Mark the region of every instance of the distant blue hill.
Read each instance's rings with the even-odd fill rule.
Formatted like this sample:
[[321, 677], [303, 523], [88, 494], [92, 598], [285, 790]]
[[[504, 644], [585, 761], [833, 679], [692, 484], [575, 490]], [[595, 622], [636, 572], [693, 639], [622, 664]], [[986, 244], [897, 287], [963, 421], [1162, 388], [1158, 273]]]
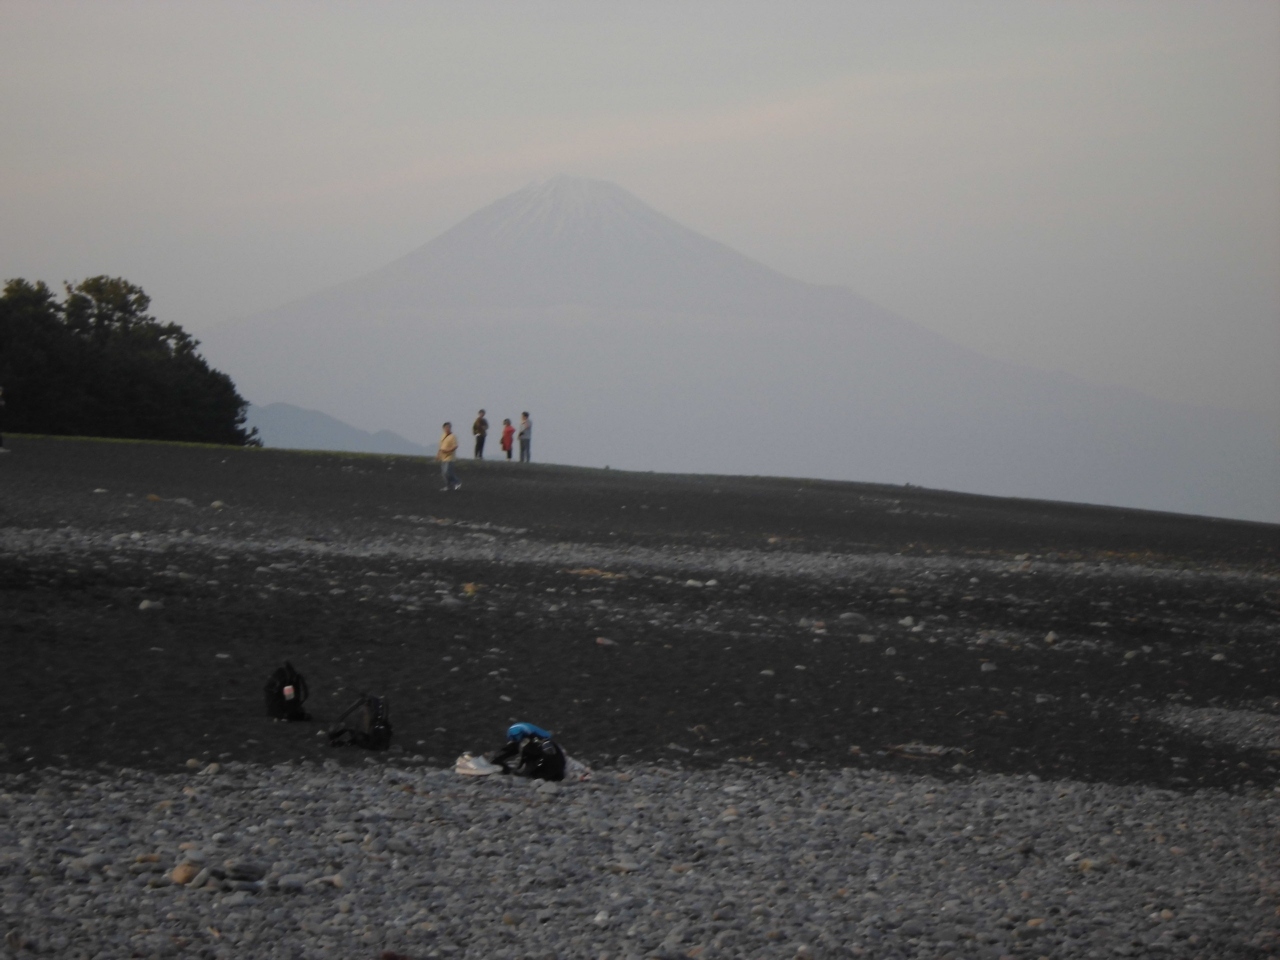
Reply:
[[246, 426], [257, 427], [264, 446], [278, 448], [417, 455], [429, 454], [428, 449], [388, 430], [373, 432], [362, 430], [318, 411], [283, 403], [274, 403], [264, 406], [250, 405]]

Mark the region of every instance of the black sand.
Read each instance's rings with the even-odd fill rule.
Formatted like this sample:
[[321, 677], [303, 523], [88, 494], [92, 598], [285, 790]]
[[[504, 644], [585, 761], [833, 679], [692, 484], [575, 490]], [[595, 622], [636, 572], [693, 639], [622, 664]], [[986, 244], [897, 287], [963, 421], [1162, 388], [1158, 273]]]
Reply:
[[[114, 764], [174, 771], [190, 757], [272, 762], [304, 756], [362, 762], [367, 754], [328, 749], [315, 724], [279, 725], [263, 716], [261, 685], [272, 668], [288, 657], [309, 677], [316, 720], [329, 721], [362, 689], [392, 700], [398, 751], [378, 759], [448, 763], [462, 750], [495, 748], [511, 718], [552, 727], [572, 752], [599, 766], [630, 758], [700, 765], [739, 762], [899, 768], [951, 777], [993, 771], [1183, 787], [1274, 784], [1279, 754], [1187, 732], [1154, 717], [1171, 706], [1279, 713], [1280, 527], [1134, 511], [981, 497], [910, 488], [775, 479], [679, 476], [463, 461], [461, 492], [441, 493], [436, 464], [405, 458], [15, 437], [0, 469], [0, 633], [5, 647], [3, 769]], [[952, 748], [935, 757], [907, 743]]]

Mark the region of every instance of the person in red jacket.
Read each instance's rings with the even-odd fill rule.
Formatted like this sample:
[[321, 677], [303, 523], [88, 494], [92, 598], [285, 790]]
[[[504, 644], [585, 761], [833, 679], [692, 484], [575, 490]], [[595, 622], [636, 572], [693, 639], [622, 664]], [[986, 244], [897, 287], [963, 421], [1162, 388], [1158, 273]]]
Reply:
[[515, 433], [515, 429], [509, 419], [504, 419], [500, 445], [505, 452], [508, 460], [512, 460], [513, 440]]

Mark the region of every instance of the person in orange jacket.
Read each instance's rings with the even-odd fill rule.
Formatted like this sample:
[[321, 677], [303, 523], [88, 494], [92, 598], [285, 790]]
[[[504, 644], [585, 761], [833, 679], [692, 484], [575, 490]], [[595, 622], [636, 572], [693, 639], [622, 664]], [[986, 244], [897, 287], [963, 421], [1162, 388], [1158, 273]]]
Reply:
[[514, 441], [515, 429], [510, 420], [511, 419], [504, 419], [500, 443], [501, 449], [505, 451], [507, 460], [511, 460], [512, 456]]

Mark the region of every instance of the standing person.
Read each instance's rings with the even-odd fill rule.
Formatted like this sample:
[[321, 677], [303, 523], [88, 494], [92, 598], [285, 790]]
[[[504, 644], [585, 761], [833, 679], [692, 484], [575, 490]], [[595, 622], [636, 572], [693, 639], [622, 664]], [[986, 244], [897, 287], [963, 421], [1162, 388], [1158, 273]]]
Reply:
[[532, 423], [528, 412], [526, 411], [521, 414], [521, 421], [518, 433], [520, 448], [520, 462], [531, 462], [531, 443]]
[[445, 422], [442, 426], [443, 433], [439, 444], [437, 458], [441, 464], [442, 476], [445, 482], [444, 491], [450, 491], [459, 489], [461, 485], [454, 469], [454, 465], [458, 443], [457, 437], [453, 434], [450, 422]]
[[489, 425], [485, 415], [487, 411], [480, 409], [477, 418], [473, 424], [473, 435], [475, 439], [474, 459], [483, 459], [483, 453]]
[[515, 429], [512, 425], [510, 419], [504, 417], [503, 424], [503, 429], [500, 442], [501, 449], [505, 451], [507, 460], [510, 461], [512, 457], [513, 441], [515, 433]]

